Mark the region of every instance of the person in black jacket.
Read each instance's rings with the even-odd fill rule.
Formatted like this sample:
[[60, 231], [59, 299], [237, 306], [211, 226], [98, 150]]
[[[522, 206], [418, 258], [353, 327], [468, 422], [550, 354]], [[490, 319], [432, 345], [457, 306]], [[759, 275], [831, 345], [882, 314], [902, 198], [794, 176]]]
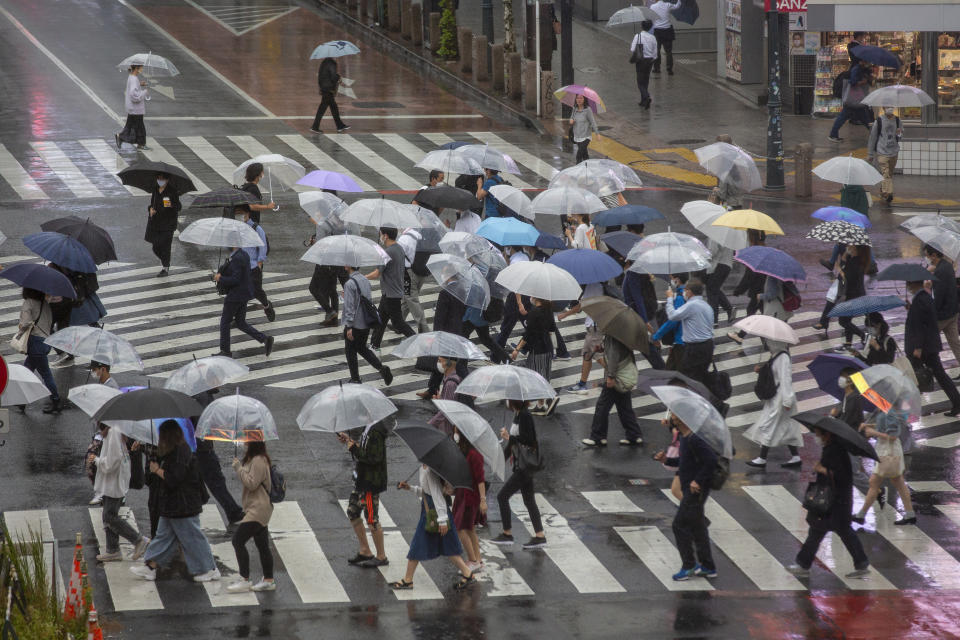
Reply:
[[156, 184], [151, 193], [151, 199], [148, 209], [148, 219], [144, 239], [147, 243], [151, 243], [153, 252], [161, 262], [162, 268], [156, 277], [166, 277], [170, 266], [171, 250], [173, 235], [177, 228], [178, 216], [181, 209], [179, 195], [169, 182], [169, 175], [165, 173], [158, 173]]
[[[445, 290], [441, 289], [437, 298], [434, 314], [433, 331], [443, 331], [462, 336], [464, 330], [462, 319], [466, 311], [466, 306], [454, 296]], [[425, 367], [429, 366], [431, 373], [427, 389], [416, 394], [419, 398], [426, 400], [432, 399], [438, 394], [444, 375], [435, 368], [436, 359], [432, 357], [422, 358], [418, 364]], [[457, 374], [462, 379], [468, 375], [466, 359], [459, 359], [457, 365]], [[429, 361], [429, 365], [425, 364]]]
[[[551, 376], [553, 353], [553, 344], [551, 340], [551, 332], [553, 324], [553, 313], [550, 301], [531, 297], [531, 305], [526, 318], [525, 330], [519, 342], [510, 355], [511, 360], [516, 360], [521, 351], [527, 350], [525, 366], [541, 375], [549, 382]], [[560, 398], [556, 396], [546, 403], [544, 399], [538, 400], [537, 406], [530, 412], [535, 415], [551, 415]]]
[[711, 550], [707, 521], [704, 510], [714, 470], [717, 464], [717, 455], [710, 446], [675, 415], [671, 413], [670, 422], [680, 431], [678, 476], [682, 495], [672, 526], [682, 564], [680, 571], [672, 576], [674, 581], [684, 581], [692, 577], [716, 578], [717, 573]]
[[155, 581], [157, 567], [168, 565], [178, 550], [182, 549], [188, 570], [196, 582], [218, 581], [220, 577], [209, 543], [200, 527], [199, 516], [208, 497], [203, 486], [197, 462], [184, 438], [182, 430], [175, 420], [165, 420], [159, 427], [158, 449], [159, 460], [149, 461], [149, 472], [159, 478], [159, 523], [156, 534], [148, 545], [144, 558], [144, 564], [131, 567], [131, 572], [146, 580]]
[[958, 299], [956, 275], [953, 265], [945, 259], [942, 253], [929, 245], [925, 245], [924, 252], [931, 264], [931, 270], [935, 277], [933, 281], [933, 296], [938, 328], [942, 331], [948, 343], [956, 361], [960, 364], [960, 332], [958, 332]]
[[[865, 295], [864, 278], [867, 269], [870, 263], [870, 247], [864, 246], [848, 245], [840, 261], [840, 266], [844, 287], [843, 297], [844, 301], [849, 301]], [[848, 352], [852, 347], [852, 337], [856, 334], [863, 343], [867, 340], [864, 331], [854, 325], [852, 317], [848, 316], [841, 316], [838, 323], [844, 330], [844, 343], [835, 349], [839, 352]]]
[[518, 490], [521, 494], [534, 530], [534, 536], [523, 545], [524, 549], [543, 548], [546, 544], [546, 540], [539, 509], [536, 503], [532, 472], [520, 468], [518, 461], [518, 447], [526, 447], [537, 451], [538, 443], [533, 418], [528, 409], [529, 401], [508, 400], [508, 406], [516, 414], [510, 429], [502, 428], [500, 434], [503, 440], [508, 442], [506, 455], [513, 460], [512, 473], [502, 487], [497, 497], [503, 529], [502, 533], [490, 542], [499, 545], [512, 545], [513, 541], [509, 500]]
[[878, 364], [892, 364], [896, 358], [898, 347], [895, 339], [889, 335], [889, 326], [880, 312], [871, 312], [866, 317], [865, 325], [870, 336], [862, 352], [853, 352], [853, 355], [871, 366]]
[[906, 319], [904, 333], [904, 350], [915, 367], [926, 366], [935, 377], [951, 403], [951, 407], [943, 413], [950, 417], [960, 416], [960, 396], [955, 385], [944, 369], [940, 357], [941, 343], [933, 298], [924, 288], [922, 281], [906, 282], [907, 290], [912, 297]]
[[[733, 293], [734, 297], [746, 294], [748, 298], [748, 302], [745, 315], [750, 316], [758, 311], [762, 311], [762, 303], [758, 297], [764, 290], [766, 282], [766, 276], [745, 266], [745, 270]], [[765, 246], [765, 232], [753, 229], [747, 229], [748, 242], [750, 246]], [[746, 333], [742, 330], [738, 332], [730, 332], [726, 335], [737, 344], [742, 344]]]
[[[196, 456], [201, 477], [209, 492], [223, 509], [230, 524], [239, 522], [243, 517], [243, 510], [233, 497], [226, 485], [220, 461], [214, 448], [213, 442], [200, 437], [196, 437]], [[210, 389], [193, 396], [205, 409], [212, 401], [219, 389]], [[199, 424], [199, 416], [190, 417], [194, 425]]]
[[263, 345], [267, 356], [271, 354], [275, 338], [266, 335], [246, 323], [246, 310], [247, 302], [254, 297], [249, 255], [239, 248], [232, 248], [231, 253], [224, 264], [214, 276], [214, 281], [219, 283], [226, 290], [220, 324], [220, 351], [217, 355], [232, 357], [230, 341], [230, 333], [231, 321], [239, 329]]
[[330, 108], [338, 133], [351, 128], [340, 120], [339, 109], [335, 99], [335, 94], [340, 83], [341, 77], [338, 73], [337, 62], [332, 58], [325, 58], [320, 65], [318, 73], [318, 82], [321, 99], [316, 115], [310, 130], [316, 133], [320, 133], [320, 122], [328, 107]]

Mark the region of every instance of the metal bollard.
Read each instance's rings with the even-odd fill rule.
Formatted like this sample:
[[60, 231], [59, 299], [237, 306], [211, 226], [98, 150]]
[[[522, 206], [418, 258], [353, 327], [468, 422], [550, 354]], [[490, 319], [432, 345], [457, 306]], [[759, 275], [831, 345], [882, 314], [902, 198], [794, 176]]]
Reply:
[[811, 197], [813, 193], [812, 185], [813, 183], [812, 165], [813, 155], [813, 145], [810, 143], [801, 143], [796, 146], [795, 153], [795, 195], [798, 197]]

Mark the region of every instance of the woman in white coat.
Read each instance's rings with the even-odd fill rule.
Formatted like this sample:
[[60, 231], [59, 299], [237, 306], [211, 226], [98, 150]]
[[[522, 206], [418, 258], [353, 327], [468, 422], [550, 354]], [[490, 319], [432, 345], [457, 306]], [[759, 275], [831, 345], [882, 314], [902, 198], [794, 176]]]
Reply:
[[[771, 354], [770, 367], [777, 390], [772, 397], [764, 400], [761, 412], [756, 422], [744, 433], [745, 437], [761, 446], [759, 456], [746, 464], [753, 467], [765, 468], [769, 449], [776, 446], [787, 446], [792, 457], [780, 466], [787, 468], [800, 467], [801, 461], [797, 448], [803, 445], [801, 425], [791, 417], [797, 413], [797, 401], [792, 386], [792, 366], [787, 344], [763, 339], [764, 343]], [[757, 365], [754, 370], [759, 373], [763, 365]]]
[[118, 429], [106, 427], [100, 455], [93, 458], [97, 469], [95, 481], [95, 492], [102, 497], [102, 520], [105, 532], [106, 547], [96, 557], [99, 562], [121, 561], [123, 559], [119, 545], [119, 538], [123, 537], [135, 546], [130, 560], [138, 560], [144, 553], [150, 539], [141, 535], [125, 520], [118, 513], [128, 490], [131, 471], [130, 458], [123, 436]]

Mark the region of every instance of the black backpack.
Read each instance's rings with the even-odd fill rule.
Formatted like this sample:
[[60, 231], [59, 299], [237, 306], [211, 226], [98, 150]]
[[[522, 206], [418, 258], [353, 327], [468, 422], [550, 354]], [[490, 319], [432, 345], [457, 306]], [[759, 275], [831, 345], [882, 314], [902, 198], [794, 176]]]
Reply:
[[713, 362], [712, 370], [707, 373], [706, 385], [714, 396], [720, 401], [724, 401], [730, 398], [732, 394], [732, 385], [730, 376], [728, 372], [718, 370]]
[[286, 489], [285, 479], [277, 465], [273, 464], [270, 469], [270, 484], [269, 488], [266, 487], [271, 504], [281, 503], [285, 499]]
[[489, 304], [482, 312], [482, 318], [489, 323], [495, 323], [500, 321], [503, 317], [504, 305], [504, 301], [492, 296]]
[[430, 275], [429, 269], [426, 266], [429, 259], [435, 252], [423, 251], [416, 251], [410, 269], [414, 274], [422, 277], [426, 277]]
[[[358, 308], [356, 313], [360, 315], [370, 330], [383, 324], [381, 317], [377, 308], [370, 299], [363, 295], [361, 290], [356, 282], [352, 282], [357, 289], [357, 294], [359, 298]], [[348, 282], [354, 281], [352, 275]]]
[[760, 400], [767, 400], [776, 396], [779, 384], [775, 381], [772, 369], [772, 364], [777, 357], [785, 352], [781, 351], [773, 356], [765, 363], [760, 368], [757, 373], [757, 378], [754, 389], [755, 393]]
[[849, 68], [836, 76], [833, 81], [832, 88], [832, 96], [835, 98], [841, 99], [843, 96], [844, 83], [849, 81], [851, 73]]

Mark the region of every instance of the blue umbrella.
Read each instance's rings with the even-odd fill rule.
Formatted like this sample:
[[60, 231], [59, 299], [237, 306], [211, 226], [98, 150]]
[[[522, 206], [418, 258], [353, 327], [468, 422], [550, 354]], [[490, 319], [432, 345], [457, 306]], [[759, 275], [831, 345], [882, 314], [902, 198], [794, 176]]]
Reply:
[[601, 240], [611, 249], [620, 255], [626, 257], [631, 249], [643, 238], [639, 235], [628, 231], [616, 231], [600, 235]]
[[[188, 418], [168, 418], [174, 420], [180, 427], [185, 439], [191, 450], [195, 452], [197, 448], [195, 434], [195, 428], [193, 422]], [[162, 419], [153, 419], [150, 423], [155, 436], [158, 434], [159, 426], [168, 419], [163, 417]], [[148, 388], [143, 386], [128, 386], [119, 388], [122, 393]]]
[[463, 141], [452, 141], [445, 143], [438, 148], [441, 150], [449, 150], [456, 149], [463, 146], [467, 146], [473, 143]]
[[830, 206], [817, 209], [810, 217], [825, 221], [843, 221], [860, 227], [866, 229], [871, 227], [872, 225], [868, 217], [852, 209], [846, 207], [836, 206]]
[[315, 48], [311, 54], [309, 59], [318, 59], [333, 58], [356, 54], [360, 52], [359, 48], [355, 45], [347, 41], [341, 40], [337, 40], [322, 44]]
[[894, 69], [901, 67], [900, 59], [892, 52], [884, 48], [871, 45], [859, 45], [851, 48], [850, 53], [855, 57], [871, 64]]
[[592, 222], [597, 225], [606, 227], [620, 225], [644, 224], [653, 220], [664, 219], [664, 216], [657, 210], [646, 206], [629, 204], [612, 208], [601, 212], [593, 216]]
[[876, 279], [882, 281], [888, 280], [893, 281], [903, 281], [907, 282], [916, 281], [918, 282], [927, 280], [934, 281], [938, 279], [935, 275], [920, 265], [915, 263], [897, 263], [888, 266], [882, 270], [877, 274]]
[[613, 259], [605, 253], [590, 249], [568, 249], [557, 253], [547, 260], [547, 264], [552, 264], [561, 268], [572, 274], [579, 284], [584, 285], [594, 283], [605, 282], [620, 275], [623, 271], [622, 267]]
[[735, 259], [749, 267], [753, 271], [785, 281], [804, 282], [806, 278], [805, 271], [800, 263], [790, 255], [780, 250], [764, 246], [751, 246], [736, 252]]
[[498, 217], [485, 219], [479, 226], [475, 233], [500, 246], [535, 246], [540, 236], [540, 232], [533, 226], [511, 217]]
[[684, 22], [693, 26], [699, 17], [700, 13], [697, 0], [680, 0], [679, 6], [675, 9], [671, 9], [670, 12], [674, 19], [680, 22]]
[[[820, 354], [810, 362], [807, 366], [817, 383], [819, 389], [840, 401], [843, 397], [845, 392], [838, 387], [837, 380], [841, 372], [845, 369], [853, 369], [860, 371], [867, 368], [867, 364], [856, 357], [839, 354]], [[864, 410], [870, 411], [874, 410], [873, 404], [863, 398]]]
[[566, 249], [566, 243], [564, 239], [559, 236], [542, 232], [540, 234], [536, 242], [535, 246], [544, 249]]
[[872, 295], [870, 296], [863, 296], [847, 301], [838, 304], [828, 313], [828, 317], [848, 317], [862, 316], [872, 312], [881, 312], [887, 310], [905, 306], [905, 302], [900, 297], [893, 295]]
[[23, 244], [41, 257], [59, 266], [81, 273], [95, 273], [98, 268], [89, 250], [76, 239], [58, 232], [45, 231], [28, 235], [23, 238]]
[[22, 287], [34, 289], [53, 296], [59, 296], [70, 299], [76, 299], [76, 293], [70, 280], [62, 273], [48, 266], [31, 263], [20, 263], [0, 271], [0, 277], [9, 280]]

